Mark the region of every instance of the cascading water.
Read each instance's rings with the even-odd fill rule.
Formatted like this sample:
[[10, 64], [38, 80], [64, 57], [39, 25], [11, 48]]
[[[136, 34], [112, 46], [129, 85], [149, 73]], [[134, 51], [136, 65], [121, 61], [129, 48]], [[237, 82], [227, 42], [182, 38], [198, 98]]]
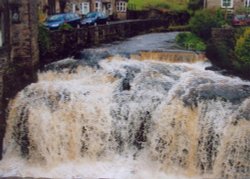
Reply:
[[[115, 57], [100, 61], [97, 68], [83, 65], [66, 67], [60, 70], [56, 70], [52, 67], [47, 71], [39, 74], [39, 81], [27, 87], [19, 93], [9, 106], [9, 114], [8, 125], [4, 143], [4, 158], [0, 165], [0, 176], [19, 176], [65, 178], [169, 178], [229, 178], [246, 179], [250, 177], [250, 82], [244, 81], [237, 78], [226, 77], [211, 71], [205, 71], [206, 62], [199, 62], [191, 64], [185, 63], [170, 63], [147, 60], [143, 61], [116, 56]], [[76, 62], [73, 60], [65, 60], [64, 64]]]

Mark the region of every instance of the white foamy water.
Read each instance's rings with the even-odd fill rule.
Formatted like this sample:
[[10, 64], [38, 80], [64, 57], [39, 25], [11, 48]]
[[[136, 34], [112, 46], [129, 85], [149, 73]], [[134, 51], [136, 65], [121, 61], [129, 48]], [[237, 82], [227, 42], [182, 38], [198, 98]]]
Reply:
[[222, 177], [243, 179], [249, 177], [250, 167], [250, 111], [250, 83], [236, 78], [226, 77], [204, 69], [208, 64], [201, 62], [191, 64], [181, 63], [168, 63], [153, 61], [139, 61], [117, 57], [101, 61], [98, 69], [82, 66], [75, 69], [53, 70], [39, 74], [39, 81], [29, 86], [19, 93], [9, 106], [9, 114], [7, 130], [4, 142], [4, 157], [0, 164], [0, 177], [12, 176], [31, 177], [67, 178], [148, 178], [183, 179], [218, 178]]

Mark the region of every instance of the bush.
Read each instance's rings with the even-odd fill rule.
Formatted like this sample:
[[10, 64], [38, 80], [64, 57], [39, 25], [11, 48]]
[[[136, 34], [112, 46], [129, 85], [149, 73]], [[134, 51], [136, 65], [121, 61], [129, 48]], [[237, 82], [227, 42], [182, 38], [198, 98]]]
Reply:
[[205, 44], [202, 40], [203, 39], [201, 39], [194, 34], [189, 32], [184, 32], [186, 33], [181, 33], [177, 35], [176, 40], [177, 43], [181, 46], [189, 50], [191, 50], [204, 51], [206, 49], [206, 45]]
[[250, 28], [246, 28], [246, 29], [243, 34], [243, 35], [238, 38], [236, 42], [235, 53], [237, 57], [237, 62], [238, 60], [239, 65], [250, 65]]
[[154, 8], [163, 9], [170, 9], [171, 7], [168, 3], [164, 2], [159, 2], [159, 3], [154, 5], [150, 5], [150, 4], [146, 6], [146, 9]]
[[49, 34], [49, 30], [42, 25], [40, 24], [38, 28], [38, 42], [39, 46], [40, 56], [44, 56], [42, 55], [46, 54], [50, 47], [50, 41]]
[[206, 40], [210, 39], [211, 35], [211, 29], [216, 27], [220, 27], [225, 24], [223, 13], [219, 10], [215, 12], [210, 11], [206, 10], [201, 10], [203, 11], [196, 11], [195, 15], [190, 19], [189, 25], [192, 32], [200, 37], [205, 40]]
[[250, 9], [246, 7], [242, 7], [244, 8], [240, 8], [236, 10], [236, 14], [250, 14]]
[[219, 41], [215, 43], [208, 42], [210, 43], [207, 44], [206, 55], [214, 65], [224, 68], [228, 69], [232, 69], [233, 68], [233, 64], [232, 63], [234, 58], [233, 49], [224, 41]]
[[72, 30], [73, 28], [70, 24], [66, 23], [65, 23], [59, 27], [59, 30]]

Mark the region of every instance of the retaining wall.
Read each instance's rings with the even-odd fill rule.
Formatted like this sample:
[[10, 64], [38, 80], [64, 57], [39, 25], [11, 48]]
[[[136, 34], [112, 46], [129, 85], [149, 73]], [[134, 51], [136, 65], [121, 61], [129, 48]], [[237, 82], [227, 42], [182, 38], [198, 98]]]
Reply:
[[[36, 81], [36, 73], [38, 65], [39, 55], [37, 40], [37, 36], [38, 30], [37, 26], [38, 20], [36, 6], [37, 8], [37, 0], [23, 0], [19, 1], [7, 0], [1, 0], [0, 6], [0, 12], [2, 13], [4, 33], [4, 43], [2, 47], [0, 47], [0, 159], [2, 154], [2, 147], [6, 124], [7, 115], [6, 114], [7, 106], [10, 100], [15, 97], [18, 91], [19, 91], [32, 82]], [[15, 12], [18, 14], [18, 19], [14, 20], [11, 18]]]
[[168, 21], [164, 20], [156, 19], [151, 19], [149, 20], [130, 20], [104, 25], [85, 27], [82, 28], [69, 30], [51, 31], [48, 33], [49, 39], [49, 48], [45, 51], [41, 51], [40, 55], [40, 59], [43, 65], [44, 64], [51, 62], [73, 55], [80, 50], [87, 47], [94, 46], [101, 44], [123, 39], [137, 35], [159, 30], [168, 30]]

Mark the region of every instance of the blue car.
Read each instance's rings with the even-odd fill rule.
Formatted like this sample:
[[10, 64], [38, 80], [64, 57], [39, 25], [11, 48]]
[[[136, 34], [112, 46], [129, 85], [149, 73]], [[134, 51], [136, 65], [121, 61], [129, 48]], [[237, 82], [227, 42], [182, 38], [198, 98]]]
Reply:
[[49, 29], [54, 30], [52, 29], [57, 29], [61, 26], [66, 23], [72, 26], [73, 27], [78, 27], [76, 26], [80, 25], [81, 18], [77, 14], [73, 13], [64, 13], [60, 14], [56, 14], [48, 17], [44, 23], [44, 26], [48, 28]]
[[108, 16], [101, 12], [90, 12], [90, 14], [89, 12], [83, 20], [81, 20], [81, 26], [91, 25], [98, 24], [106, 24], [108, 21]]

